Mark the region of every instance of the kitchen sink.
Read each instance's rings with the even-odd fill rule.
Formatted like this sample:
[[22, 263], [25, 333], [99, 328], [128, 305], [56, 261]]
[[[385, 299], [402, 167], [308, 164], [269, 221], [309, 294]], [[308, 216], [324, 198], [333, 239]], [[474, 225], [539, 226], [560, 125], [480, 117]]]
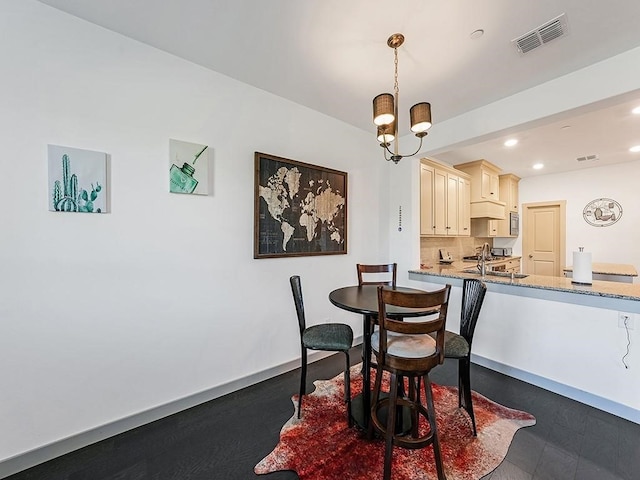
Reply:
[[[512, 274], [508, 272], [494, 271], [486, 271], [486, 276], [494, 276], [507, 278], [511, 278]], [[479, 269], [475, 268], [473, 269], [465, 269], [461, 271], [465, 273], [480, 275]], [[514, 273], [513, 278], [519, 279], [528, 277], [528, 274]]]

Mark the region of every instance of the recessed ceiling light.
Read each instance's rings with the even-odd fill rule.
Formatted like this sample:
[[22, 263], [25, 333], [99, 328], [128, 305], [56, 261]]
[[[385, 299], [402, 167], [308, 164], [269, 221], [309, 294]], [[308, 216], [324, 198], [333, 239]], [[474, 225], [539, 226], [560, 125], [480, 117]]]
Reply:
[[504, 145], [508, 147], [515, 146], [518, 142], [518, 140], [516, 139], [509, 139], [504, 142]]
[[636, 107], [632, 110], [633, 115], [634, 114], [640, 114], [640, 106]]
[[541, 169], [544, 167], [544, 164], [540, 163], [535, 163], [537, 164], [534, 164], [532, 168], [536, 170], [540, 170]]
[[635, 153], [640, 152], [640, 145], [637, 145], [630, 148], [629, 151]]
[[470, 34], [470, 38], [473, 39], [477, 39], [483, 36], [484, 32], [484, 30], [482, 29], [477, 29]]

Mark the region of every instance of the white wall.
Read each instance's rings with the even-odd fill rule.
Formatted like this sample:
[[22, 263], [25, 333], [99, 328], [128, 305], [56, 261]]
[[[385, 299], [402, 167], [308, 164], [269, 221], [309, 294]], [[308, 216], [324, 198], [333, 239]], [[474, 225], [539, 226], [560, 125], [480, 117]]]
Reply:
[[[521, 180], [519, 186], [520, 203], [529, 203], [560, 200], [566, 200], [566, 263], [571, 264], [573, 251], [577, 251], [579, 246], [584, 246], [586, 251], [591, 252], [593, 262], [630, 264], [640, 271], [640, 210], [637, 206], [638, 202], [638, 180], [640, 176], [640, 161], [611, 165], [612, 166], [588, 168], [584, 170], [559, 174], [528, 177]], [[623, 212], [619, 221], [607, 227], [593, 227], [583, 219], [583, 210], [588, 203], [598, 198], [612, 198], [622, 205]], [[518, 237], [516, 249], [521, 252], [521, 237]]]
[[[0, 128], [3, 133], [0, 256], [0, 461], [140, 412], [295, 361], [299, 356], [298, 333], [288, 280], [291, 274], [301, 274], [309, 322], [348, 321], [360, 335], [361, 317], [338, 310], [327, 301], [329, 290], [355, 282], [355, 262], [388, 261], [387, 204], [387, 165], [371, 135], [310, 110], [67, 15], [32, 0], [4, 0], [0, 5], [0, 66]], [[348, 172], [349, 255], [253, 260], [254, 150]], [[47, 144], [54, 144], [107, 152], [110, 156], [111, 213], [99, 215], [51, 213], [47, 201]], [[207, 197], [168, 194], [168, 160], [169, 138], [210, 145], [213, 153], [214, 193]]]

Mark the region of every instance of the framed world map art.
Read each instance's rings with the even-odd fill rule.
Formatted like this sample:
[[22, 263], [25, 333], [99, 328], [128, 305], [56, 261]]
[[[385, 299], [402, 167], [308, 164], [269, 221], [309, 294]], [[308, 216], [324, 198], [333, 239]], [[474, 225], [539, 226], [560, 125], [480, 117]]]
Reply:
[[262, 153], [255, 151], [254, 254], [254, 258], [343, 254], [347, 254], [347, 173]]

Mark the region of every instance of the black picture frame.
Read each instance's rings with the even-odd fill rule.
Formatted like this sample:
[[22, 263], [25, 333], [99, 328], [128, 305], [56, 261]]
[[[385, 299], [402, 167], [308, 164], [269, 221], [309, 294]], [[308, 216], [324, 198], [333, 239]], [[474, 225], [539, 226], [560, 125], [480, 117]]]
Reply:
[[348, 176], [346, 172], [301, 162], [255, 151], [254, 212], [254, 259], [286, 257], [347, 254], [347, 196]]

